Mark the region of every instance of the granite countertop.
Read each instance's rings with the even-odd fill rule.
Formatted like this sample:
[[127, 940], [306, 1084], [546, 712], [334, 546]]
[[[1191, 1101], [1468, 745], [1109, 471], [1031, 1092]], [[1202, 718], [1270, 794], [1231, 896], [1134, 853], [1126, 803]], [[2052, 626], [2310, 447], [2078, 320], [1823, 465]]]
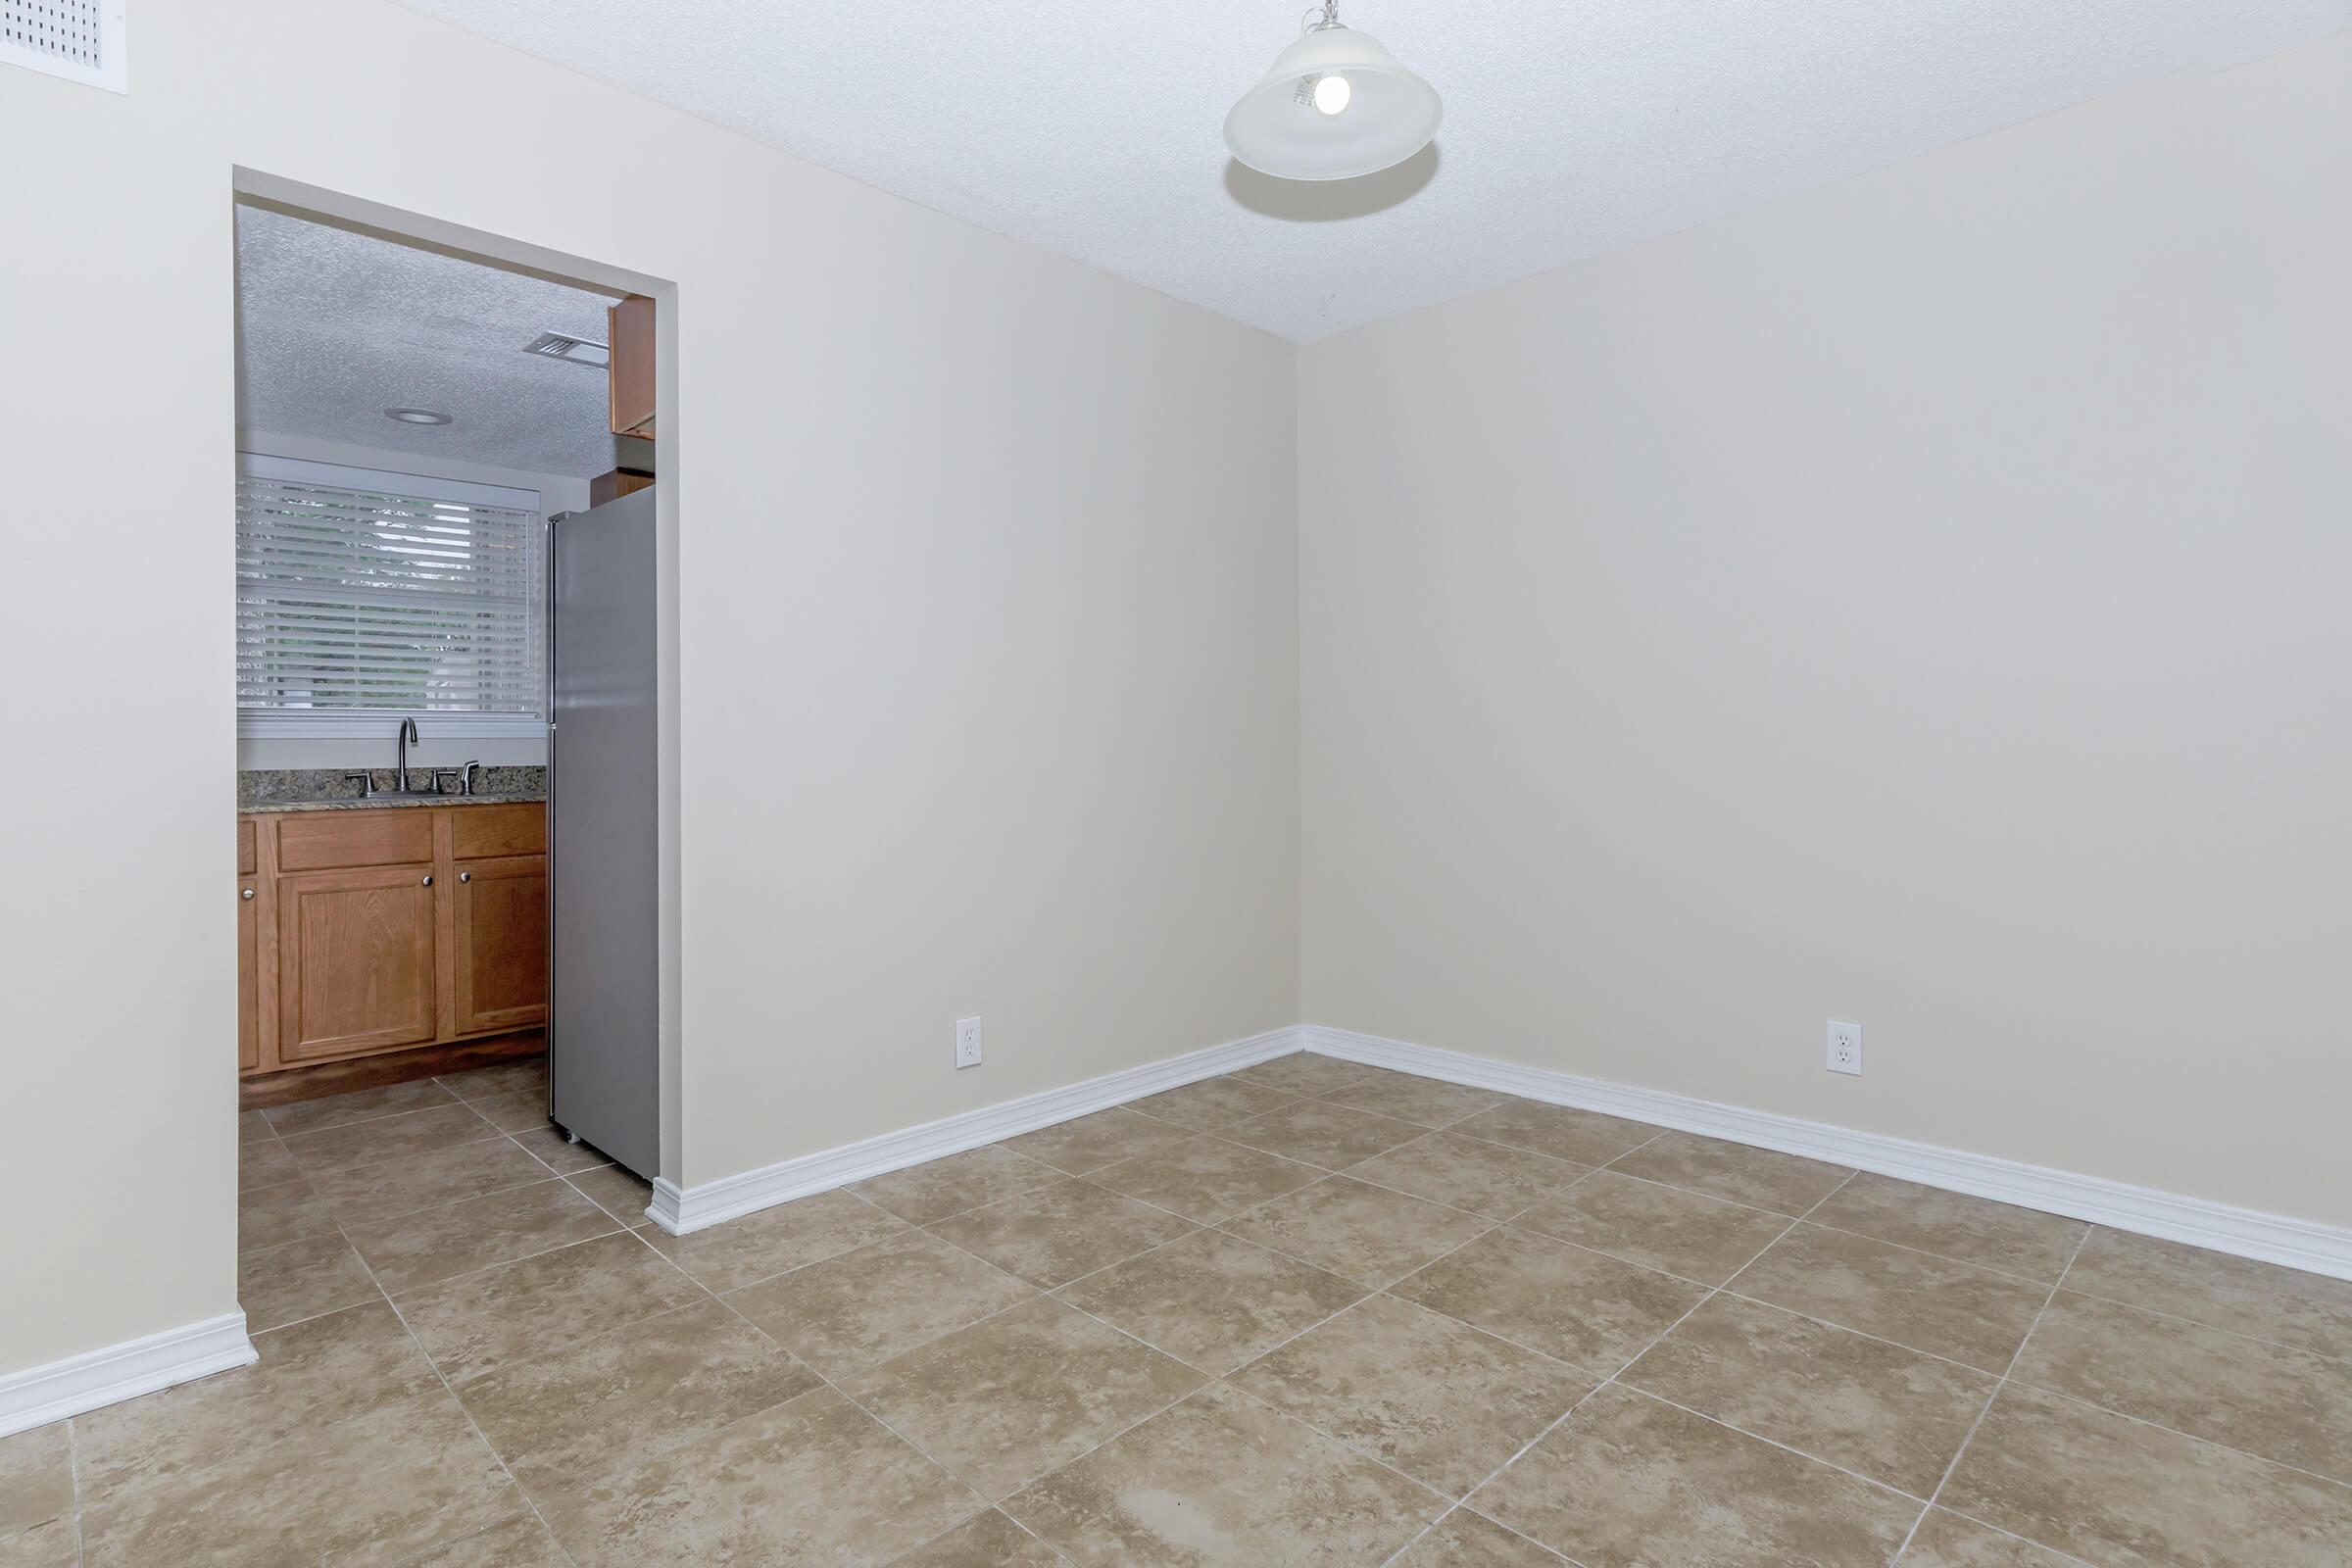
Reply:
[[267, 800], [241, 804], [238, 808], [239, 814], [271, 814], [318, 811], [337, 811], [426, 807], [470, 807], [537, 803], [545, 803], [546, 795], [542, 793], [478, 794], [473, 796], [448, 795], [404, 795], [384, 794], [367, 798], [354, 797], [301, 801]]
[[[278, 813], [299, 811], [396, 808], [412, 807], [491, 805], [544, 802], [547, 798], [547, 773], [542, 765], [491, 765], [477, 769], [475, 795], [396, 794], [393, 769], [368, 769], [376, 794], [363, 799], [357, 780], [360, 768], [240, 770], [237, 779], [237, 810], [241, 813]], [[411, 772], [420, 780], [428, 776], [421, 768]]]

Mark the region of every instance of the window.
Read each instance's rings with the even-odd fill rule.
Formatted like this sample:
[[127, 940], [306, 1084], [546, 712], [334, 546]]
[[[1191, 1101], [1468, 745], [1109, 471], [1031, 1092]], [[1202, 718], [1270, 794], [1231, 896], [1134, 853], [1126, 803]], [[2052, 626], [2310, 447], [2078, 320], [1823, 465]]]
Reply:
[[546, 702], [543, 528], [536, 492], [240, 454], [237, 486], [237, 706], [240, 736], [375, 736], [403, 713], [432, 718], [434, 734], [543, 736]]

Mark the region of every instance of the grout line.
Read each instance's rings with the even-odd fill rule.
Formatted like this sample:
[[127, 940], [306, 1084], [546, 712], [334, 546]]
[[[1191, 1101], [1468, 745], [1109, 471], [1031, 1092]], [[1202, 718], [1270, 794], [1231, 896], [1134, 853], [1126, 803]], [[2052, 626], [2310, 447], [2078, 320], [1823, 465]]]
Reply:
[[[2007, 1540], [2031, 1546], [2076, 1568], [2100, 1568], [2087, 1560], [1991, 1524], [1946, 1505], [1932, 1505], [1914, 1527], [1914, 1535], [1925, 1522], [1927, 1514], [1941, 1511]], [[1896, 1568], [1902, 1559], [1899, 1555], [1890, 1562], [1889, 1568]]]
[[75, 1417], [69, 1416], [65, 1421], [69, 1462], [69, 1474], [74, 1507], [73, 1530], [74, 1548], [74, 1564], [78, 1568], [86, 1559], [86, 1544], [83, 1538], [83, 1523], [85, 1511], [79, 1473], [78, 1437]]
[[[1466, 1506], [1472, 1498], [1566, 1422], [1586, 1403], [1604, 1390], [1616, 1384], [1619, 1378], [1645, 1354], [1668, 1337], [1718, 1293], [1712, 1288], [1661, 1333], [1648, 1342], [1613, 1373], [1609, 1374], [1519, 1448], [1505, 1461], [1462, 1495], [1461, 1504]], [[1818, 1208], [1853, 1178], [1849, 1171], [1848, 1177], [1814, 1204], [1811, 1208]], [[1783, 1238], [1804, 1218], [1800, 1216], [1790, 1221], [1781, 1234]], [[1778, 1245], [1779, 1237], [1771, 1245]]]
[[577, 1564], [533, 1498], [457, 1393], [448, 1376], [434, 1360], [389, 1292], [385, 1290], [373, 1269], [337, 1223], [337, 1231], [351, 1250], [433, 1375], [476, 1438], [491, 1454], [503, 1474], [567, 1563]]
[[2074, 1287], [2063, 1293], [2120, 1307], [2138, 1313], [2235, 1339], [2286, 1350], [2290, 1352], [2340, 1365], [2352, 1366], [2352, 1355], [2340, 1356], [2258, 1335], [2250, 1334], [2180, 1314], [2153, 1308], [2140, 1303]]
[[2046, 1311], [2061, 1290], [2065, 1279], [2089, 1239], [2092, 1230], [2086, 1228], [2055, 1281], [2050, 1284], [2044, 1300], [1984, 1402], [1906, 1535], [1892, 1561], [1898, 1564], [1907, 1552], [1919, 1530], [1960, 1465], [1990, 1410], [2009, 1381]]

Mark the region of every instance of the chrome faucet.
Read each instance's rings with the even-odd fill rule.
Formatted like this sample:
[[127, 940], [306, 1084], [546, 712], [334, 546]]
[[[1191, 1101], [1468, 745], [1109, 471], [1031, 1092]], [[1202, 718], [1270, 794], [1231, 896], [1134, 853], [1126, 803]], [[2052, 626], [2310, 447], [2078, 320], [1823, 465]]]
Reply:
[[410, 794], [409, 747], [419, 740], [416, 724], [412, 715], [402, 719], [397, 735], [397, 769], [395, 789], [397, 793]]

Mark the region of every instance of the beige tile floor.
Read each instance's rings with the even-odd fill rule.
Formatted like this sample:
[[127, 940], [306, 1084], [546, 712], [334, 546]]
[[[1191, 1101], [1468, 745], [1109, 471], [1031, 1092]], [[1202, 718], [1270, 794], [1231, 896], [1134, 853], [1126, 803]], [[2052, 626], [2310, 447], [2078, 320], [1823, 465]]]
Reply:
[[645, 1225], [643, 1185], [531, 1118], [537, 1070], [510, 1066], [247, 1117], [242, 1285], [260, 1363], [0, 1442], [0, 1565], [560, 1564], [1270, 1565], [2034, 1568], [2070, 1564], [2335, 1568], [2352, 1561], [2352, 1286], [1739, 1146], [1298, 1054], [678, 1239]]

